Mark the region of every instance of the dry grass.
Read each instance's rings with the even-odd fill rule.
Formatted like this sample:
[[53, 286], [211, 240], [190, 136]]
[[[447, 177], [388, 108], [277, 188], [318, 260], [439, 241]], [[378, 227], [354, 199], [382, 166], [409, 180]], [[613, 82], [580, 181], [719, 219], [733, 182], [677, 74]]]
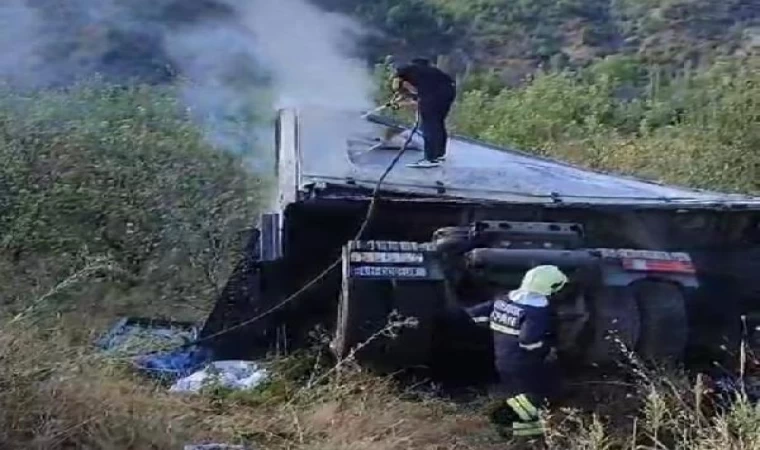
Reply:
[[312, 354], [296, 355], [268, 363], [276, 375], [264, 386], [246, 393], [212, 389], [197, 395], [168, 394], [166, 388], [132, 373], [122, 361], [110, 360], [77, 343], [83, 341], [82, 332], [73, 334], [64, 327], [31, 330], [20, 323], [3, 326], [0, 332], [0, 449], [172, 449], [189, 442], [250, 443], [266, 449], [382, 450], [397, 449], [508, 449], [541, 448], [578, 450], [619, 449], [649, 449], [748, 450], [760, 448], [760, 410], [741, 398], [733, 409], [725, 413], [716, 412], [703, 385], [688, 382], [684, 376], [662, 375], [634, 365], [635, 382], [588, 383], [576, 388], [577, 399], [547, 415], [549, 430], [545, 443], [508, 442], [496, 434], [482, 413], [486, 398], [464, 406], [423, 394], [408, 397], [401, 386], [389, 379], [370, 376], [348, 362], [334, 370]]
[[[355, 366], [351, 358], [335, 363], [316, 350], [267, 362], [274, 377], [263, 386], [247, 393], [210, 389], [199, 395], [171, 395], [165, 387], [133, 373], [126, 361], [98, 354], [90, 344], [111, 313], [104, 316], [99, 308], [88, 313], [85, 300], [73, 313], [61, 314], [45, 308], [48, 298], [96, 281], [98, 270], [113, 271], [113, 267], [97, 259], [90, 270], [81, 269], [65, 279], [28, 289], [38, 294], [22, 299], [33, 308], [3, 320], [0, 329], [0, 449], [173, 449], [189, 442], [252, 443], [266, 449], [382, 450], [399, 449], [510, 449], [541, 448], [574, 450], [609, 449], [655, 449], [741, 450], [760, 449], [760, 410], [741, 398], [733, 410], [716, 414], [703, 384], [690, 382], [685, 375], [652, 371], [629, 354], [629, 379], [595, 382], [587, 378], [572, 386], [570, 399], [547, 415], [549, 427], [545, 443], [506, 442], [488, 423], [484, 412], [490, 399], [482, 397], [468, 404], [458, 404], [425, 394], [408, 395], [404, 387], [389, 379], [370, 376]], [[414, 326], [413, 321], [390, 321], [387, 331], [391, 336], [398, 326]]]
[[[238, 442], [251, 441], [272, 449], [392, 449], [400, 448], [439, 449], [498, 448], [473, 444], [485, 438], [495, 442], [484, 419], [467, 414], [440, 400], [403, 401], [392, 381], [368, 376], [347, 366], [306, 392], [282, 374], [265, 388], [252, 393], [212, 392], [201, 395], [176, 395], [131, 373], [122, 363], [97, 356], [84, 347], [73, 345], [70, 336], [60, 330], [32, 331], [14, 326], [4, 326], [0, 335], [0, 449], [54, 449], [73, 448], [118, 449], [181, 448], [181, 444], [194, 441]], [[284, 361], [282, 367], [293, 363]]]

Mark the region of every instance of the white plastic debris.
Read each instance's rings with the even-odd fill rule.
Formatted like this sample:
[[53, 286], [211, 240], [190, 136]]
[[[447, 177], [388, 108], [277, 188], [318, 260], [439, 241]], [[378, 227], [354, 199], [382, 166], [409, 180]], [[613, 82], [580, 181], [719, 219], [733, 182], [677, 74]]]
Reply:
[[170, 388], [170, 392], [189, 392], [198, 393], [203, 387], [210, 386], [219, 386], [231, 389], [244, 390], [252, 389], [259, 385], [268, 377], [265, 369], [261, 368], [259, 364], [249, 361], [239, 361], [231, 360], [229, 361], [217, 361], [211, 363], [201, 370], [179, 380]]

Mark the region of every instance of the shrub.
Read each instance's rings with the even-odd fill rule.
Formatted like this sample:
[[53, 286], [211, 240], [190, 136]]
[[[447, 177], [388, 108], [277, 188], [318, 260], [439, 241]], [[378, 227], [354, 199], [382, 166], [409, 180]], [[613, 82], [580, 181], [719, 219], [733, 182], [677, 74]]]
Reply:
[[[176, 301], [191, 304], [199, 299], [207, 301], [223, 281], [245, 230], [254, 224], [254, 213], [265, 193], [266, 182], [246, 169], [242, 158], [212, 148], [184, 113], [171, 88], [140, 86], [124, 88], [92, 82], [64, 90], [22, 94], [5, 91], [0, 96], [0, 207], [1, 285], [0, 302], [17, 299], [36, 286], [45, 289], [83, 266], [88, 256], [108, 257], [123, 270], [122, 283], [108, 287], [150, 286], [141, 296], [151, 296], [154, 302]], [[98, 295], [107, 295], [102, 285]]]
[[[495, 95], [476, 89], [461, 93], [451, 123], [457, 132], [477, 137], [500, 145], [521, 147], [537, 153], [566, 159], [589, 167], [640, 175], [668, 182], [718, 190], [760, 192], [760, 155], [757, 151], [760, 141], [760, 59], [722, 62], [702, 72], [687, 72], [660, 79], [658, 69], [635, 68], [631, 60], [604, 61], [578, 74], [563, 72], [541, 73], [522, 87], [503, 90]], [[641, 81], [642, 71], [649, 73], [649, 85]]]

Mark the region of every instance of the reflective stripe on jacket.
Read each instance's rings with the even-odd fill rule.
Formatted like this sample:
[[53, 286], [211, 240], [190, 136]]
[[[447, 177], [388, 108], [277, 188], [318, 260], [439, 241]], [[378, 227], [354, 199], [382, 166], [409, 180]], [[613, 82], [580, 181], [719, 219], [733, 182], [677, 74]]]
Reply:
[[498, 296], [495, 300], [479, 304], [467, 310], [476, 323], [488, 323], [490, 328], [498, 334], [517, 337], [517, 343], [522, 350], [531, 351], [544, 348], [546, 338], [550, 329], [551, 318], [546, 297], [542, 295], [522, 290], [514, 290], [505, 295]]

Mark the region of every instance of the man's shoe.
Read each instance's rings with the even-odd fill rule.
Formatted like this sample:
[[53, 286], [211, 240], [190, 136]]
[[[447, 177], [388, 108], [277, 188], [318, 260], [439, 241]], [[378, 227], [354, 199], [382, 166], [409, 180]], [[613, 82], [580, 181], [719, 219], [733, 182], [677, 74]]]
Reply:
[[430, 160], [423, 159], [419, 161], [416, 161], [418, 162], [408, 164], [407, 167], [414, 168], [432, 168], [440, 166], [441, 162], [437, 160], [430, 161]]

